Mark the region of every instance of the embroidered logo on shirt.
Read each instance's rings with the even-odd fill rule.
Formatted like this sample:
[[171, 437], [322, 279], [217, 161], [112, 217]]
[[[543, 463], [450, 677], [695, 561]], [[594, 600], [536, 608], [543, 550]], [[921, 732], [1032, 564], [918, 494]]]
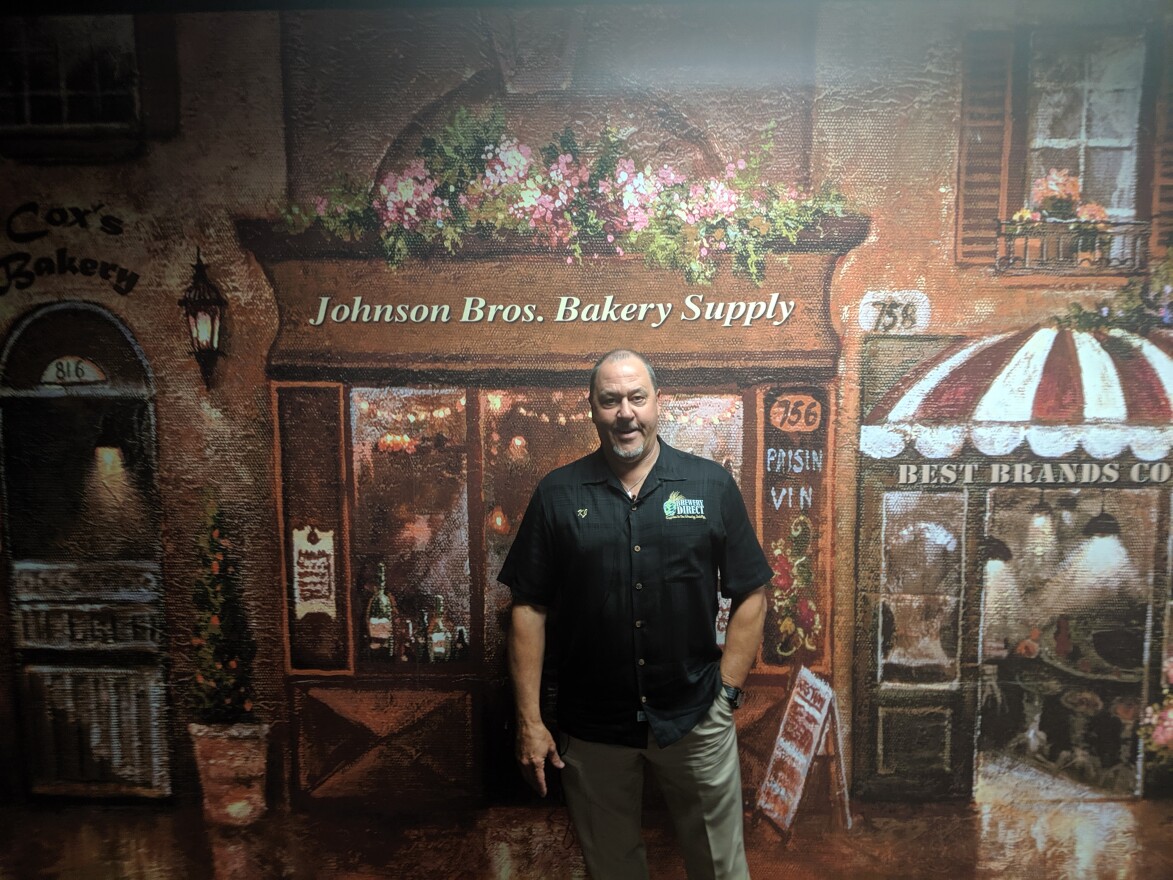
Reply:
[[577, 514], [580, 519], [585, 519], [588, 513], [588, 509], [585, 508], [577, 510]]
[[663, 505], [663, 509], [666, 519], [705, 519], [703, 499], [687, 499], [679, 492], [672, 492]]

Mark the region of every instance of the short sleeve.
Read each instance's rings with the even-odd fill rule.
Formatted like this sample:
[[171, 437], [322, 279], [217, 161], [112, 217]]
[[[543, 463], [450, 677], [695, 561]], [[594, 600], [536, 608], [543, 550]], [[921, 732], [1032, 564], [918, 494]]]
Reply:
[[542, 497], [542, 489], [540, 484], [532, 495], [515, 538], [497, 578], [499, 582], [510, 588], [514, 602], [547, 606], [554, 604], [554, 550], [551, 530]]
[[748, 593], [769, 582], [774, 575], [750, 522], [742, 496], [736, 483], [730, 477], [725, 484], [721, 506], [725, 539], [723, 550], [719, 564], [722, 594], [728, 597], [736, 597]]

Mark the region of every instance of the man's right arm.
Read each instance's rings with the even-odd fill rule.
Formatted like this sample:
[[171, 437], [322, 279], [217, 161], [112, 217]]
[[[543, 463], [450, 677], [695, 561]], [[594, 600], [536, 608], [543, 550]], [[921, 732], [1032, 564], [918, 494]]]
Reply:
[[541, 678], [545, 646], [545, 626], [547, 615], [545, 607], [514, 602], [509, 637], [509, 666], [514, 685], [517, 716], [516, 756], [526, 781], [544, 797], [547, 792], [545, 765], [547, 758], [552, 765], [561, 769], [564, 765], [558, 754], [556, 743], [541, 718], [540, 709]]

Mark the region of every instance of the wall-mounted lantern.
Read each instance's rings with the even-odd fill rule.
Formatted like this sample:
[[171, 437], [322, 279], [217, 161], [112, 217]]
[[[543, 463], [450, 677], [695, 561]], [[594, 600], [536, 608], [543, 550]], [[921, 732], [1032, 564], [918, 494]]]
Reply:
[[220, 334], [228, 303], [218, 288], [209, 278], [198, 248], [197, 258], [193, 268], [192, 282], [178, 303], [183, 309], [188, 322], [192, 352], [199, 366], [206, 388], [210, 389], [213, 370], [217, 359], [222, 353], [220, 349]]

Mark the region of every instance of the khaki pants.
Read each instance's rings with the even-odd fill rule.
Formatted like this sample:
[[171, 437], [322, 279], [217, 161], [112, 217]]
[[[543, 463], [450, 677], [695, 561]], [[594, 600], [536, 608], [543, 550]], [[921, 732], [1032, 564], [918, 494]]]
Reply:
[[749, 877], [744, 847], [740, 770], [732, 706], [720, 692], [706, 715], [682, 740], [661, 749], [650, 735], [647, 748], [599, 744], [563, 735], [563, 759], [566, 765], [561, 775], [566, 800], [590, 875], [595, 880], [647, 880], [649, 875], [641, 830], [644, 768], [647, 764], [663, 790], [679, 839], [689, 880], [745, 880]]

